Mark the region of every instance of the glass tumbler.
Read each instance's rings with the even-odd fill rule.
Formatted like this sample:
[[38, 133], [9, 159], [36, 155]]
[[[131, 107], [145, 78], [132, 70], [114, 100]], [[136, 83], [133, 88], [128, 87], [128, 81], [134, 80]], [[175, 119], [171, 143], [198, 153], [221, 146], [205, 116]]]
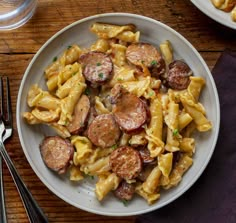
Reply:
[[21, 26], [27, 22], [32, 16], [34, 14], [37, 4], [37, 0], [0, 0], [0, 31], [3, 30], [9, 30], [17, 28]]

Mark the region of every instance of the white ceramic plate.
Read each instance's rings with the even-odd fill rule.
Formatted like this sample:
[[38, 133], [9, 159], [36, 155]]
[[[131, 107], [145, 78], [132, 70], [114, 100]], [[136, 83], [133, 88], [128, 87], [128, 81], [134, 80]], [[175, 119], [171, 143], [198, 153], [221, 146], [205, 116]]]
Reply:
[[[17, 122], [20, 141], [25, 154], [32, 168], [43, 183], [54, 193], [59, 197], [74, 206], [87, 211], [103, 215], [118, 216], [122, 216], [135, 215], [149, 212], [164, 206], [177, 198], [193, 185], [205, 168], [211, 157], [217, 140], [219, 127], [220, 114], [218, 96], [214, 81], [207, 66], [199, 54], [190, 43], [174, 30], [163, 24], [153, 19], [138, 15], [122, 13], [109, 13], [94, 16], [80, 20], [72, 24], [60, 31], [47, 41], [33, 58], [25, 73], [20, 87], [17, 104]], [[22, 119], [22, 113], [29, 110], [26, 103], [27, 93], [31, 85], [38, 82], [40, 87], [45, 87], [45, 82], [43, 74], [45, 67], [51, 63], [53, 58], [59, 55], [71, 44], [76, 43], [82, 47], [90, 45], [97, 37], [89, 31], [89, 26], [95, 22], [102, 22], [118, 24], [123, 24], [132, 23], [136, 25], [138, 30], [141, 30], [141, 40], [156, 45], [158, 45], [167, 39], [171, 41], [173, 45], [175, 53], [175, 58], [184, 58], [187, 63], [192, 69], [195, 75], [202, 75], [206, 80], [206, 87], [203, 92], [201, 100], [207, 110], [208, 118], [213, 122], [213, 128], [211, 132], [197, 135], [197, 151], [194, 157], [194, 164], [184, 176], [183, 180], [177, 187], [166, 192], [163, 190], [160, 200], [150, 207], [145, 200], [137, 196], [128, 206], [124, 206], [123, 203], [114, 198], [112, 194], [105, 198], [103, 202], [98, 202], [94, 193], [94, 184], [93, 180], [85, 180], [79, 184], [70, 182], [66, 176], [59, 176], [48, 169], [41, 158], [39, 149], [39, 145], [44, 136], [50, 134], [50, 130], [44, 126], [30, 126]]]
[[200, 10], [205, 14], [217, 22], [223, 25], [233, 29], [236, 29], [236, 22], [233, 22], [231, 18], [231, 14], [223, 11], [221, 10], [216, 9], [212, 3], [211, 4], [211, 0], [191, 0], [192, 3]]

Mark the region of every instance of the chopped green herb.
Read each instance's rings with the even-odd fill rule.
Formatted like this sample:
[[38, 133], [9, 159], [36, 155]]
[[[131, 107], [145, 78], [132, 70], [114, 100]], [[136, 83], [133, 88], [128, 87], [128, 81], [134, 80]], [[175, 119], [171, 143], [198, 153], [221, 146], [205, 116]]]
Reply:
[[124, 79], [122, 78], [117, 78], [118, 81], [122, 81]]
[[114, 144], [111, 148], [114, 150], [118, 147], [117, 144]]
[[174, 129], [173, 132], [173, 136], [177, 136], [179, 133], [178, 129]]
[[150, 91], [149, 96], [152, 97], [154, 95], [154, 91], [152, 91], [154, 90]]
[[57, 61], [57, 57], [54, 57], [53, 60], [53, 62]]
[[78, 72], [74, 72], [73, 74], [72, 72], [72, 76], [76, 75], [77, 73]]
[[86, 88], [84, 93], [87, 95], [90, 95], [90, 89], [88, 88]]
[[73, 46], [70, 45], [66, 48], [69, 49]]
[[101, 66], [101, 62], [100, 64], [99, 62], [95, 65], [100, 66]]
[[128, 200], [124, 199], [123, 198], [122, 202], [124, 205], [125, 206], [129, 205], [128, 204]]
[[154, 65], [157, 65], [157, 61], [155, 60], [154, 59], [151, 63], [152, 67]]
[[93, 181], [94, 177], [95, 176], [90, 175], [89, 174], [90, 179], [92, 179]]
[[103, 78], [103, 73], [99, 73], [98, 76], [101, 78]]
[[92, 174], [91, 176], [89, 172], [87, 172], [89, 173], [84, 176], [87, 177], [93, 180], [94, 178], [94, 176]]

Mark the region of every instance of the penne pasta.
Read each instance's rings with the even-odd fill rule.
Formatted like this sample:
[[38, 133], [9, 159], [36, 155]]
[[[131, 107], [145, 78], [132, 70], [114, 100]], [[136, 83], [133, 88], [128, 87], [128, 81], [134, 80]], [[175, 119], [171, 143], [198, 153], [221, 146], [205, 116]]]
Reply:
[[107, 176], [105, 175], [100, 175], [99, 178], [98, 182], [96, 184], [95, 193], [99, 201], [103, 200], [103, 199], [110, 191], [115, 190], [118, 186], [121, 179], [118, 177], [113, 173]]

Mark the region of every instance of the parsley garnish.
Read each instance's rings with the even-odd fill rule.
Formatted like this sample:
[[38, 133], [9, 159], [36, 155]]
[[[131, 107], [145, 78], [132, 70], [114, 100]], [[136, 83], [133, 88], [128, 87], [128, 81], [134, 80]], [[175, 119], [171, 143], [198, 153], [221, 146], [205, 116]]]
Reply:
[[157, 61], [155, 60], [154, 59], [151, 63], [152, 67], [154, 65], [157, 65]]
[[103, 78], [103, 73], [99, 73], [98, 76], [101, 78]]
[[124, 205], [125, 206], [129, 205], [128, 204], [128, 200], [124, 199], [123, 198], [122, 202]]
[[92, 179], [93, 181], [94, 177], [95, 176], [90, 175], [89, 174], [90, 179]]
[[154, 95], [154, 91], [152, 91], [154, 90], [150, 91], [149, 96], [152, 97]]
[[100, 64], [99, 62], [95, 65], [100, 66], [101, 66], [101, 62]]
[[173, 132], [173, 136], [177, 136], [179, 133], [178, 129], [174, 129]]
[[93, 180], [94, 178], [94, 176], [92, 175], [90, 175], [90, 173], [86, 174], [85, 177], [87, 177]]
[[57, 57], [54, 57], [53, 60], [53, 62], [57, 61]]
[[114, 144], [111, 148], [114, 150], [118, 147], [117, 144]]
[[66, 48], [69, 49], [73, 46], [70, 45]]
[[90, 89], [88, 88], [86, 88], [84, 93], [87, 95], [90, 95]]

